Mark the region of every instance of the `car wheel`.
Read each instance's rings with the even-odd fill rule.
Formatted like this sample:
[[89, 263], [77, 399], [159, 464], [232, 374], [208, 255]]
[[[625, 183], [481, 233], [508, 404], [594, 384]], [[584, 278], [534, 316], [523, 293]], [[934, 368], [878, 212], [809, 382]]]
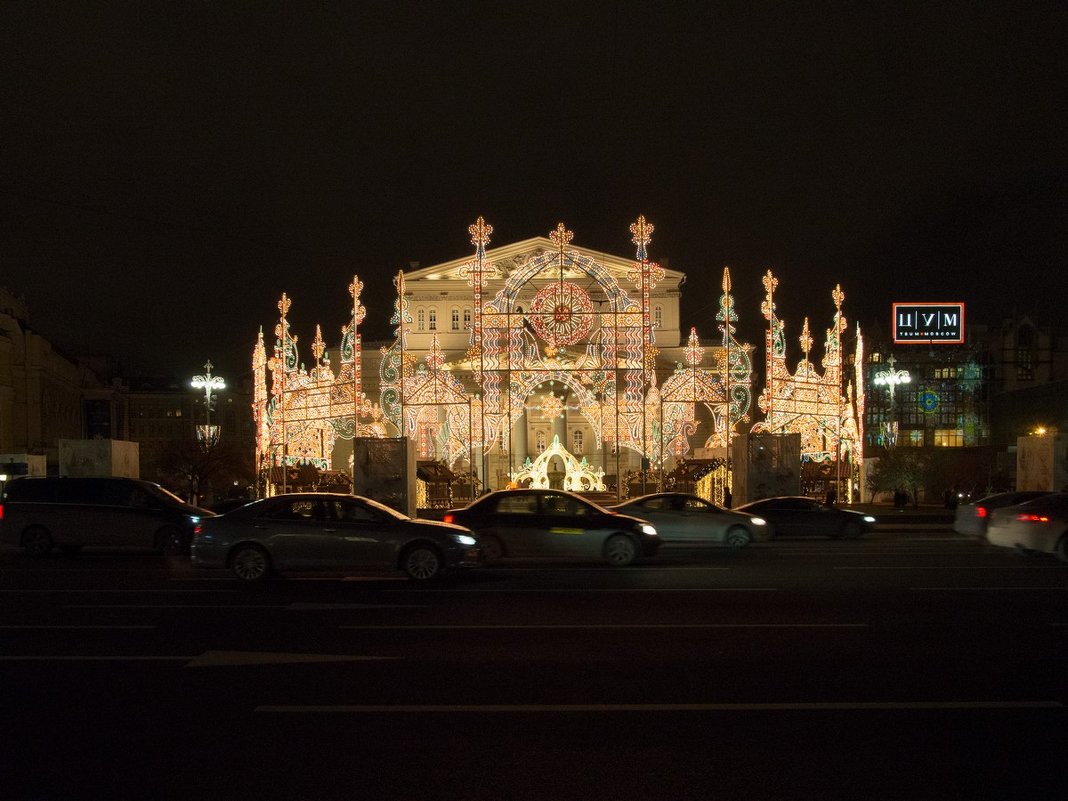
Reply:
[[1062, 535], [1056, 546], [1055, 551], [1057, 558], [1062, 562], [1068, 563], [1068, 532]]
[[156, 536], [156, 548], [164, 555], [171, 556], [180, 555], [187, 552], [188, 550], [181, 532], [177, 528], [169, 527], [165, 527], [158, 532]]
[[855, 521], [848, 521], [841, 527], [840, 538], [851, 539], [859, 538], [863, 532], [861, 525]]
[[491, 563], [501, 559], [504, 555], [503, 545], [500, 539], [493, 535], [483, 535], [478, 538], [483, 561], [487, 563]]
[[431, 546], [419, 544], [410, 547], [403, 554], [401, 560], [401, 568], [408, 577], [414, 580], [425, 581], [437, 577], [442, 571], [442, 558], [437, 549]]
[[21, 546], [24, 552], [28, 555], [36, 557], [42, 557], [47, 555], [53, 549], [53, 542], [49, 532], [44, 528], [40, 526], [32, 526], [23, 533], [21, 541]]
[[741, 526], [733, 526], [727, 531], [724, 541], [726, 546], [732, 549], [737, 549], [748, 546], [752, 539], [749, 531], [745, 528]]
[[616, 534], [607, 539], [604, 549], [604, 556], [607, 563], [612, 566], [619, 567], [630, 565], [637, 558], [637, 546], [632, 538], [623, 534]]
[[230, 567], [233, 573], [241, 580], [248, 583], [255, 583], [264, 581], [271, 573], [270, 557], [264, 549], [255, 545], [242, 545], [235, 549], [230, 557]]

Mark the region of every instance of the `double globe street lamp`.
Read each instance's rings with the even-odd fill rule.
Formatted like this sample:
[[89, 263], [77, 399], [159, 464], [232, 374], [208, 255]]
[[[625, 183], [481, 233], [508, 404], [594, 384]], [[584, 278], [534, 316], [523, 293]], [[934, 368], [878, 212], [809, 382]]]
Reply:
[[204, 366], [206, 374], [194, 376], [191, 381], [191, 386], [196, 389], [201, 389], [205, 390], [206, 425], [201, 439], [205, 443], [205, 447], [209, 448], [214, 445], [217, 437], [211, 426], [210, 417], [214, 402], [213, 393], [226, 388], [225, 380], [220, 376], [212, 376], [211, 371], [213, 366], [210, 360]]

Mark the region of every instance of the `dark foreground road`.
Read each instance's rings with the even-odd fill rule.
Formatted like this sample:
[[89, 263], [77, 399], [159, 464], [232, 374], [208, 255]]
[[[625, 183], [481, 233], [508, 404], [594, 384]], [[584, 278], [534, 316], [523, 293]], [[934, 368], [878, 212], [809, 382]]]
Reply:
[[1061, 799], [1068, 796], [1068, 571], [1056, 562], [991, 549], [948, 534], [883, 532], [856, 542], [783, 541], [741, 551], [677, 553], [622, 571], [587, 565], [513, 564], [421, 587], [389, 575], [337, 580], [295, 579], [250, 592], [226, 577], [144, 555], [96, 553], [44, 562], [0, 556], [0, 697], [3, 703], [3, 799], [157, 798], [164, 799]]

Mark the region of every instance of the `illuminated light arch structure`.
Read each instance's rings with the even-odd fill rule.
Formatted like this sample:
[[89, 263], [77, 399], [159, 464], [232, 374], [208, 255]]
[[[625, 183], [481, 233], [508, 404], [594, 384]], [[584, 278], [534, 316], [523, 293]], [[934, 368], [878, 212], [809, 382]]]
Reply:
[[[838, 284], [831, 294], [836, 309], [831, 327], [826, 332], [822, 375], [809, 358], [813, 342], [806, 317], [799, 340], [803, 356], [793, 374], [787, 369], [784, 325], [775, 312], [774, 291], [779, 282], [769, 269], [762, 280], [766, 293], [761, 309], [769, 324], [766, 333], [766, 384], [757, 403], [767, 418], [751, 427], [754, 433], [796, 433], [801, 435], [801, 451], [803, 461], [841, 465], [847, 463], [850, 467], [847, 500], [852, 500], [854, 487], [860, 474], [862, 459], [862, 427], [864, 400], [862, 375], [863, 343], [859, 327], [856, 331], [855, 376], [849, 381], [843, 396], [843, 352], [841, 336], [847, 325], [841, 309], [845, 296]], [[854, 384], [861, 389], [854, 398]]]
[[338, 437], [350, 439], [356, 436], [383, 436], [385, 432], [378, 407], [363, 393], [361, 385], [361, 346], [358, 328], [366, 313], [359, 300], [364, 284], [354, 275], [349, 291], [352, 301], [352, 312], [349, 323], [342, 327], [341, 368], [335, 376], [318, 324], [312, 347], [314, 362], [311, 371], [299, 362], [296, 336], [291, 332], [288, 317], [292, 302], [285, 292], [278, 303], [280, 318], [275, 327], [276, 338], [272, 357], [268, 358], [261, 328], [253, 353], [254, 396], [252, 410], [256, 433], [256, 464], [265, 483], [269, 486], [268, 469], [288, 466], [311, 465], [323, 470], [331, 469], [333, 445]]
[[[723, 340], [709, 369], [701, 366], [704, 351], [692, 329], [682, 365], [658, 388], [656, 328], [651, 309], [651, 293], [666, 272], [646, 256], [654, 226], [641, 216], [630, 228], [637, 251], [629, 271], [615, 265], [615, 273], [597, 259], [569, 247], [573, 235], [561, 222], [549, 236], [552, 247], [540, 248], [503, 272], [487, 261], [486, 247], [493, 228], [480, 217], [469, 229], [476, 254], [457, 271], [471, 289], [473, 304], [467, 351], [449, 363], [435, 333], [428, 346], [413, 350], [409, 341], [412, 323], [404, 272], [395, 276], [394, 342], [381, 349], [378, 403], [363, 393], [358, 327], [366, 314], [358, 298], [364, 284], [355, 277], [349, 287], [354, 309], [348, 325], [342, 327], [341, 368], [335, 377], [318, 327], [313, 348], [315, 363], [310, 371], [298, 365], [297, 338], [290, 333], [287, 316], [291, 300], [283, 294], [273, 358], [267, 359], [261, 334], [252, 358], [256, 382], [253, 409], [257, 427], [257, 461], [263, 467], [308, 463], [329, 470], [333, 443], [337, 438], [407, 436], [418, 444], [419, 456], [479, 469], [485, 479], [488, 453], [509, 460], [508, 479], [525, 463], [527, 453], [516, 454], [512, 434], [530, 407], [526, 401], [546, 385], [565, 387], [596, 440], [594, 447], [617, 454], [626, 449], [663, 470], [664, 461], [691, 453], [690, 438], [702, 435], [697, 409], [702, 406], [711, 417], [704, 447], [723, 447], [738, 423], [747, 422], [751, 398], [751, 347], [735, 340], [729, 274], [725, 269], [719, 315]], [[616, 278], [624, 273], [637, 294], [632, 297]], [[500, 288], [487, 300], [485, 289], [492, 279]]]

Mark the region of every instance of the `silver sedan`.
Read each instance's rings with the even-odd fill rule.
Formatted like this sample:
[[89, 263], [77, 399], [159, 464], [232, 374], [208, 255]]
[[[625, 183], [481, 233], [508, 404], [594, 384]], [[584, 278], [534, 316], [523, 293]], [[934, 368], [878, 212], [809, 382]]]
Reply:
[[647, 521], [654, 525], [663, 545], [723, 545], [733, 549], [743, 547], [755, 540], [766, 540], [771, 536], [765, 520], [759, 516], [740, 513], [721, 508], [707, 500], [693, 494], [665, 492], [644, 495], [610, 507], [614, 511], [621, 512]]
[[1068, 493], [1061, 492], [1048, 494], [1018, 505], [993, 510], [987, 529], [987, 540], [992, 545], [1017, 548], [1029, 552], [1055, 553], [1061, 561], [1068, 562]]
[[438, 522], [413, 519], [373, 500], [357, 496], [328, 493], [291, 493], [260, 500], [219, 516], [204, 519], [194, 530], [191, 561], [197, 567], [228, 568], [242, 581], [258, 582], [279, 571], [319, 571], [334, 572], [352, 569], [401, 570], [414, 580], [433, 579], [449, 568], [476, 566], [481, 561], [476, 537], [465, 527]]

